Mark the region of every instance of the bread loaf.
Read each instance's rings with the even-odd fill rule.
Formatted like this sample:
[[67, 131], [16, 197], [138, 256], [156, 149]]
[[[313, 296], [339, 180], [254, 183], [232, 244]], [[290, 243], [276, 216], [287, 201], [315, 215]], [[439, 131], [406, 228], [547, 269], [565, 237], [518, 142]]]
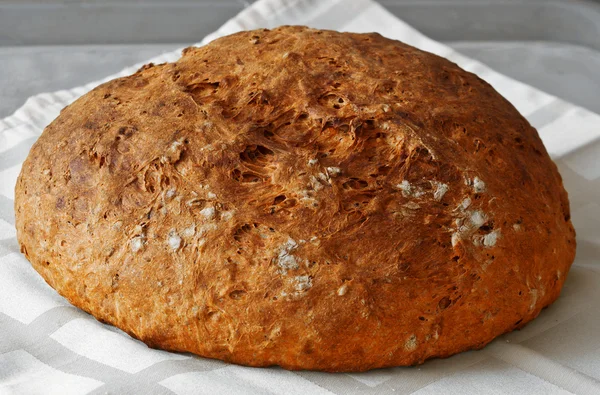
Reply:
[[16, 222], [21, 249], [41, 276], [71, 303], [156, 348], [186, 352], [246, 365], [334, 371], [361, 371], [380, 367], [420, 364], [426, 360], [482, 347], [497, 336], [525, 325], [558, 297], [575, 254], [575, 235], [561, 178], [534, 128], [486, 82], [442, 58], [376, 34], [355, 34], [296, 27], [282, 27], [271, 30], [247, 31], [224, 37], [200, 48], [187, 48], [178, 62], [146, 66], [133, 75], [104, 83], [65, 108], [33, 146], [16, 185]]

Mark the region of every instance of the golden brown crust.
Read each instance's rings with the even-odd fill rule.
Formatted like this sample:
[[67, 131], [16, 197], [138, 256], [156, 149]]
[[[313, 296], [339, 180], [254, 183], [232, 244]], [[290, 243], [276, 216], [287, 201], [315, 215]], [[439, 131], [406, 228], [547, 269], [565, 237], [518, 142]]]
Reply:
[[75, 305], [151, 345], [254, 366], [279, 365], [289, 369], [360, 371], [379, 367], [418, 364], [432, 357], [445, 357], [461, 351], [481, 347], [499, 335], [525, 325], [558, 296], [574, 256], [575, 240], [567, 197], [560, 176], [535, 131], [517, 111], [485, 82], [446, 60], [376, 34], [349, 34], [295, 27], [232, 34], [201, 48], [188, 48], [179, 62], [145, 67], [134, 75], [106, 82], [67, 107], [40, 137], [24, 164], [16, 189], [17, 231], [23, 252], [46, 281]]

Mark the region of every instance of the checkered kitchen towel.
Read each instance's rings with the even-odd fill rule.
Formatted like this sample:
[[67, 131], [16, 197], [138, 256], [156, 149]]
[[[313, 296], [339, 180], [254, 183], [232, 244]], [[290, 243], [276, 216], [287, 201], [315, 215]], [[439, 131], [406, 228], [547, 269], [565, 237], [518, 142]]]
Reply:
[[[419, 367], [384, 369], [358, 374], [330, 374], [315, 372], [290, 372], [277, 368], [259, 369], [242, 367], [192, 356], [149, 349], [144, 344], [74, 308], [45, 284], [19, 252], [14, 229], [13, 190], [21, 165], [33, 143], [48, 123], [58, 115], [60, 109], [98, 84], [94, 82], [82, 87], [32, 97], [13, 115], [0, 121], [0, 394], [131, 394], [135, 393], [218, 394], [246, 393], [253, 394], [425, 394], [442, 393], [600, 394], [600, 290], [600, 116], [510, 79], [423, 36], [371, 0], [322, 1], [318, 0], [261, 0], [246, 9], [203, 42], [244, 29], [291, 24], [303, 24], [315, 27], [358, 32], [374, 31], [446, 57], [487, 80], [516, 106], [538, 130], [550, 154], [558, 164], [571, 197], [573, 221], [578, 233], [578, 255], [560, 299], [522, 330], [502, 336], [483, 350], [463, 353], [444, 360], [432, 360]], [[178, 59], [179, 51], [148, 60], [158, 63]], [[133, 73], [140, 64], [122, 71], [119, 76]]]

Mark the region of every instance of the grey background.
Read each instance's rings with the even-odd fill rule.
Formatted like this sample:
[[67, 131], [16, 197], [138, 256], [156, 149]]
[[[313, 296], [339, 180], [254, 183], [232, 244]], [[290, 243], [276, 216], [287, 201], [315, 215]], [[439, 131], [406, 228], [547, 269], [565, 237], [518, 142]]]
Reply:
[[[121, 0], [0, 0], [0, 117], [8, 116], [33, 94], [69, 88], [101, 78], [164, 51], [168, 51], [199, 41], [254, 1], [234, 0]], [[387, 9], [433, 39], [444, 42], [466, 55], [482, 61], [498, 71], [589, 109], [600, 113], [600, 1], [586, 0], [379, 0]]]

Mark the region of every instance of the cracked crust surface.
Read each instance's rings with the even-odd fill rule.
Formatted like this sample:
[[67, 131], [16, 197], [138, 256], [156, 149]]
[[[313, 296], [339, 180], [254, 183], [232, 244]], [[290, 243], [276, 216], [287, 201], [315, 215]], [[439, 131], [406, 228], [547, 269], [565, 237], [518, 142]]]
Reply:
[[21, 249], [44, 279], [70, 302], [152, 346], [255, 366], [280, 365], [285, 368], [336, 371], [360, 371], [379, 367], [418, 364], [432, 357], [445, 357], [464, 350], [480, 348], [499, 335], [523, 326], [557, 298], [575, 254], [575, 234], [569, 218], [569, 201], [558, 172], [536, 132], [517, 111], [485, 82], [446, 60], [376, 34], [353, 34], [293, 27], [235, 33], [200, 48], [188, 48], [176, 63], [146, 66], [133, 75], [104, 83], [63, 110], [33, 146], [16, 185], [16, 223]]

